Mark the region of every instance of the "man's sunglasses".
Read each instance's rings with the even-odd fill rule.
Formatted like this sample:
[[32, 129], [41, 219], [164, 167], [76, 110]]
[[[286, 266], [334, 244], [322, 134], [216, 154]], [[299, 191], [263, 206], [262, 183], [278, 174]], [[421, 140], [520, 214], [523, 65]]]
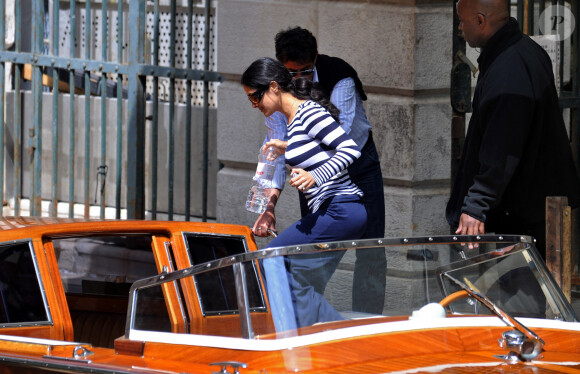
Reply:
[[290, 74], [292, 78], [296, 77], [298, 75], [304, 76], [305, 75], [309, 75], [314, 73], [314, 69], [303, 69], [305, 70], [293, 71], [289, 71]]
[[251, 103], [257, 105], [262, 99], [264, 95], [265, 91], [259, 89], [254, 92], [248, 95], [247, 94], [249, 101], [250, 99]]

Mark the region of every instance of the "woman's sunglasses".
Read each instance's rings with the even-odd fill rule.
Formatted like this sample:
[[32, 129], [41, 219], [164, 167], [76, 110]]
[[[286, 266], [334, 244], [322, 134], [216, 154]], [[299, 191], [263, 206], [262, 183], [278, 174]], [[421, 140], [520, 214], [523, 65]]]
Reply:
[[264, 90], [259, 89], [254, 92], [248, 95], [247, 94], [249, 101], [250, 99], [251, 103], [257, 105], [262, 99], [265, 92], [265, 90]]

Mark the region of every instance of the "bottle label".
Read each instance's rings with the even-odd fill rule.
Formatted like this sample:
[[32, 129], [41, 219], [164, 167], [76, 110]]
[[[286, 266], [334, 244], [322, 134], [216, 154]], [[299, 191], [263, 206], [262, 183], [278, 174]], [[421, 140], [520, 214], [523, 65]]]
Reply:
[[272, 180], [273, 178], [275, 168], [274, 165], [262, 162], [259, 162], [257, 166], [256, 173], [254, 177], [254, 180], [262, 179], [263, 180]]

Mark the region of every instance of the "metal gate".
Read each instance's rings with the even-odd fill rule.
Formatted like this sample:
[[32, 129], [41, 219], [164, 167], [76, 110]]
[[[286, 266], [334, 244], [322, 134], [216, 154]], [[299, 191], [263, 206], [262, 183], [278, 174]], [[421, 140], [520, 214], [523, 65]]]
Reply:
[[215, 85], [223, 79], [214, 71], [215, 13], [209, 0], [92, 0], [0, 0], [0, 76], [8, 78], [0, 80], [0, 119], [6, 119], [0, 129], [0, 141], [4, 150], [0, 154], [0, 199], [12, 204], [13, 214], [21, 215], [22, 201], [30, 201], [30, 216], [106, 216], [105, 211], [113, 211], [115, 218], [144, 218], [156, 219], [161, 212], [170, 221], [177, 213], [189, 221], [194, 216], [207, 221], [213, 207], [208, 207], [208, 184], [217, 170], [217, 162], [210, 158], [210, 139], [215, 133]]

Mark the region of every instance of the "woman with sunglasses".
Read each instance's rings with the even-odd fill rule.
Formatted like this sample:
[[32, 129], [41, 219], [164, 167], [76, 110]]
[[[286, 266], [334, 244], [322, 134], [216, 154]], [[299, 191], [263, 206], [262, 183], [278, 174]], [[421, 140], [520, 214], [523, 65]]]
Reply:
[[[360, 155], [360, 149], [337, 123], [339, 111], [313, 82], [304, 78], [294, 79], [282, 63], [270, 58], [261, 58], [250, 65], [242, 75], [241, 82], [252, 105], [267, 116], [279, 111], [288, 118], [288, 141], [274, 140], [266, 144], [275, 146], [285, 153], [286, 163], [290, 166], [292, 177], [288, 183], [303, 193], [308, 203], [309, 213], [281, 233], [269, 243], [268, 247], [274, 247], [360, 238], [366, 225], [367, 216], [362, 200], [362, 191], [351, 181], [347, 169]], [[343, 319], [336, 310], [330, 306], [322, 296], [325, 287], [344, 253], [339, 251], [305, 256], [291, 256], [284, 259], [287, 273], [293, 305], [289, 305], [288, 299], [273, 302], [274, 297], [284, 298], [280, 283], [288, 283], [276, 276], [284, 266], [281, 261], [275, 262], [264, 261], [266, 281], [270, 302], [275, 323], [278, 331], [294, 327], [292, 322], [276, 320], [282, 313], [276, 310], [293, 307], [296, 315], [296, 326], [300, 327], [316, 323]]]

